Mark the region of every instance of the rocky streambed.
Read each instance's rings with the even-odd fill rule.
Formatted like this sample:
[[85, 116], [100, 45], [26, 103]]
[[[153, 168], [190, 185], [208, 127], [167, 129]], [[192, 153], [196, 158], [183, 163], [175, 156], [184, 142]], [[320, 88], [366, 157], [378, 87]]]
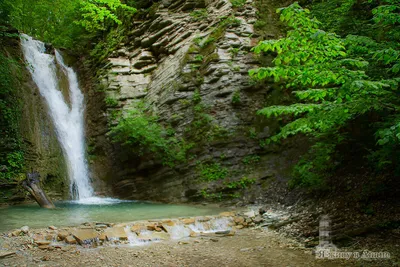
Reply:
[[[3, 233], [0, 238], [0, 266], [159, 266], [357, 266], [360, 262], [348, 260], [324, 260], [316, 259], [312, 249], [299, 242], [273, 230], [291, 224], [296, 218], [291, 217], [288, 213], [256, 208], [248, 211], [234, 211], [224, 212], [214, 216], [205, 216], [139, 221], [124, 223], [89, 222], [73, 227], [62, 227], [50, 226], [45, 229], [31, 229], [27, 226]], [[373, 267], [376, 262], [362, 262]]]

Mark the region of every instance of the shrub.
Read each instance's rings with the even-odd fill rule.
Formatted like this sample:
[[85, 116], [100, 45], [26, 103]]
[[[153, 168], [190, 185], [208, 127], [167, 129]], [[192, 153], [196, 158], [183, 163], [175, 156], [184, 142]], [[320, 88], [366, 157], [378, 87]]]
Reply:
[[140, 155], [147, 153], [151, 153], [158, 159], [162, 160], [163, 164], [173, 167], [175, 163], [184, 161], [186, 158], [186, 151], [191, 148], [191, 144], [187, 144], [182, 140], [174, 137], [174, 132], [169, 129], [167, 129], [158, 123], [157, 117], [152, 114], [145, 105], [142, 101], [129, 111], [128, 115], [121, 118], [117, 125], [111, 129], [112, 142], [118, 142], [130, 148], [135, 154]]

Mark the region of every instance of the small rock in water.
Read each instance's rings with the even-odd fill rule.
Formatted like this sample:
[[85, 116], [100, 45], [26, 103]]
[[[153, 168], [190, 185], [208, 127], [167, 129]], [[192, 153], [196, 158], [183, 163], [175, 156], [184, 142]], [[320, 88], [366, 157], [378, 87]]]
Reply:
[[134, 232], [138, 234], [143, 230], [146, 228], [142, 225], [133, 225], [130, 230], [132, 231], [130, 232]]
[[16, 230], [12, 232], [12, 236], [19, 236], [20, 235], [22, 231], [20, 230]]
[[29, 231], [29, 226], [23, 226], [22, 228], [21, 226], [21, 231], [25, 234], [27, 234]]
[[96, 224], [96, 228], [100, 229], [104, 229], [108, 227], [107, 225], [103, 224]]
[[225, 230], [227, 231], [218, 231], [214, 233], [218, 235], [223, 235], [231, 233], [230, 232], [230, 230]]
[[44, 250], [49, 248], [49, 245], [41, 245], [40, 244], [39, 249]]
[[63, 240], [70, 234], [66, 231], [61, 231], [59, 232], [58, 233], [58, 238], [61, 240]]
[[100, 242], [101, 241], [105, 241], [106, 240], [106, 236], [105, 233], [101, 233], [99, 237]]
[[51, 241], [45, 240], [35, 240], [35, 243], [40, 246], [43, 245], [48, 245], [52, 242]]
[[220, 240], [212, 238], [210, 240], [214, 242], [218, 242]]
[[46, 240], [50, 240], [50, 241], [54, 239], [54, 236], [50, 234], [46, 235], [45, 238]]
[[128, 238], [127, 234], [126, 233], [124, 228], [122, 227], [113, 227], [115, 228], [110, 228], [105, 230], [104, 232], [107, 238], [107, 240], [117, 239], [118, 240], [127, 240]]
[[220, 216], [225, 217], [234, 217], [235, 216], [235, 212], [223, 212], [219, 214]]
[[262, 222], [263, 220], [263, 218], [262, 217], [258, 215], [258, 216], [255, 217], [253, 221], [254, 221], [254, 223], [258, 224]]
[[248, 217], [252, 218], [256, 216], [256, 214], [254, 210], [250, 210], [252, 211], [245, 212], [244, 215]]
[[52, 230], [57, 230], [57, 227], [53, 226], [49, 226], [48, 228]]
[[237, 224], [241, 224], [245, 222], [245, 219], [243, 217], [239, 216], [238, 216], [234, 218], [235, 223]]
[[190, 218], [186, 219], [182, 219], [182, 222], [185, 224], [194, 224], [195, 223], [195, 219], [193, 218]]
[[72, 232], [72, 234], [79, 243], [81, 245], [89, 243], [94, 240], [98, 238], [98, 235], [96, 231], [92, 229], [77, 229]]
[[68, 236], [65, 238], [65, 242], [69, 244], [76, 244], [77, 243], [76, 239], [72, 236]]

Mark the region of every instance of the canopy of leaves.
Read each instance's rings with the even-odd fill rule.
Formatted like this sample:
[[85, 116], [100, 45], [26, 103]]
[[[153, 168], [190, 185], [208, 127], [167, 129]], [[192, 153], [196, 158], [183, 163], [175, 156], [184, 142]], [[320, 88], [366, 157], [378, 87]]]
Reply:
[[99, 31], [103, 31], [114, 24], [122, 24], [117, 15], [126, 12], [135, 12], [136, 9], [123, 3], [119, 0], [71, 0], [67, 1], [63, 0], [5, 0], [2, 4], [7, 13], [7, 22], [19, 30], [43, 41], [51, 43], [56, 46], [68, 48], [76, 50], [81, 47], [86, 45], [90, 39], [94, 37]]
[[[267, 140], [267, 142], [276, 142], [293, 135], [304, 134], [316, 139], [316, 144], [311, 151], [315, 159], [300, 162], [297, 168], [298, 173], [301, 177], [299, 184], [310, 185], [321, 183], [320, 179], [315, 178], [312, 173], [317, 175], [326, 168], [321, 167], [329, 165], [336, 146], [341, 143], [346, 135], [346, 126], [353, 120], [361, 115], [373, 112], [381, 114], [393, 114], [395, 117], [381, 117], [389, 127], [384, 129], [376, 128], [376, 134], [379, 145], [398, 143], [400, 135], [394, 134], [398, 129], [398, 118], [399, 102], [398, 93], [399, 51], [397, 46], [386, 47], [371, 38], [351, 35], [345, 38], [321, 29], [321, 23], [310, 15], [310, 11], [301, 7], [297, 2], [288, 7], [279, 9], [280, 17], [291, 28], [284, 39], [261, 41], [253, 50], [256, 54], [272, 52], [276, 53], [273, 67], [264, 67], [250, 71], [250, 75], [256, 79], [263, 79], [272, 78], [276, 82], [280, 82], [284, 90], [290, 90], [297, 98], [296, 103], [286, 106], [270, 106], [260, 110], [257, 114], [268, 116], [289, 116], [293, 119], [281, 128], [279, 132]], [[378, 6], [373, 10], [375, 22], [387, 25], [396, 25], [399, 6], [392, 3], [392, 7]], [[370, 64], [380, 65], [379, 72], [384, 75], [377, 75], [370, 69]]]

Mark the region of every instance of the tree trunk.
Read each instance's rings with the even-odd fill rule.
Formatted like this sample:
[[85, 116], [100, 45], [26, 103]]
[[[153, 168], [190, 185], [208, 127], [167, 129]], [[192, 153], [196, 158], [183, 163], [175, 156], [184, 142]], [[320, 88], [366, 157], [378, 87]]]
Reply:
[[39, 181], [40, 174], [37, 172], [31, 172], [33, 173], [28, 173], [26, 174], [26, 178], [23, 182], [22, 184], [23, 186], [32, 196], [41, 207], [50, 209], [55, 208], [54, 204], [52, 202], [48, 197], [44, 191], [40, 186], [40, 179]]

